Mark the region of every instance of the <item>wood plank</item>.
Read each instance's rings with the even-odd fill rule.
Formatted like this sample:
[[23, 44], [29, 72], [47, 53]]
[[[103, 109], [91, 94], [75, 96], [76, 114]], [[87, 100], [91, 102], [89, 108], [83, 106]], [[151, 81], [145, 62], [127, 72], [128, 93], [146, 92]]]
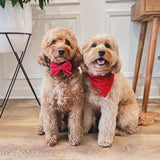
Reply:
[[150, 12], [160, 12], [160, 0], [146, 0], [145, 4], [146, 2], [145, 7], [146, 5], [145, 10], [145, 11]]
[[138, 78], [140, 67], [141, 61], [143, 50], [145, 39], [147, 27], [147, 22], [145, 22], [141, 24], [141, 29], [140, 33], [138, 46], [137, 50], [137, 54], [136, 59], [134, 71], [133, 82], [132, 87], [134, 92], [136, 92], [136, 90]]
[[147, 112], [147, 106], [149, 95], [151, 82], [152, 76], [153, 67], [155, 56], [156, 47], [157, 43], [158, 34], [159, 28], [160, 18], [154, 17], [153, 19], [152, 28], [150, 42], [148, 57], [147, 66], [146, 72], [145, 83], [144, 92], [143, 101], [143, 105], [142, 110], [143, 112]]
[[131, 8], [131, 20], [134, 21], [139, 21], [143, 16], [143, 14], [145, 18], [144, 12], [145, 10], [145, 5], [144, 0], [139, 0], [135, 2], [135, 3]]
[[133, 6], [132, 4], [131, 11], [131, 20], [134, 21], [138, 22], [151, 21], [155, 15], [158, 16], [160, 15], [160, 1], [158, 0], [138, 0], [138, 2], [137, 0]]
[[[55, 147], [46, 147], [45, 142], [44, 136], [40, 136], [36, 135], [35, 129], [38, 121], [38, 116], [40, 108], [37, 106], [37, 102], [33, 100], [10, 100], [7, 106], [3, 116], [0, 120], [0, 160], [37, 160], [41, 159], [46, 160], [50, 159], [59, 160], [65, 160], [63, 159], [72, 160], [121, 160], [151, 160], [149, 159], [160, 160], [160, 125], [148, 126], [145, 127], [139, 126], [136, 134], [132, 135], [122, 136], [121, 137], [117, 136], [115, 138], [112, 147], [108, 148], [100, 148], [96, 142], [97, 138], [97, 134], [91, 134], [84, 136], [81, 145], [75, 147], [69, 145], [67, 135], [66, 133], [61, 133], [58, 143]], [[148, 110], [156, 111], [160, 112], [160, 100], [154, 100], [149, 102]], [[138, 100], [139, 107], [141, 106], [142, 100]]]

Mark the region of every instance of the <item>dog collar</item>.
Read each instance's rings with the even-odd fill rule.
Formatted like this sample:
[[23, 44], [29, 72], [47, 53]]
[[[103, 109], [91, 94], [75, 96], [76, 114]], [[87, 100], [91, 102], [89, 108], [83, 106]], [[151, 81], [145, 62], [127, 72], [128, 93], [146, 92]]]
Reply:
[[100, 94], [101, 96], [106, 97], [111, 89], [113, 84], [114, 78], [114, 74], [110, 73], [105, 74], [104, 76], [100, 75], [93, 75], [89, 73], [87, 73], [88, 79], [90, 83], [94, 90]]
[[68, 61], [62, 64], [57, 64], [53, 62], [50, 63], [50, 69], [52, 73], [52, 75], [56, 76], [57, 78], [59, 75], [61, 70], [62, 71], [63, 71], [65, 75], [69, 76], [73, 73], [71, 72], [72, 68], [72, 65], [70, 61]]

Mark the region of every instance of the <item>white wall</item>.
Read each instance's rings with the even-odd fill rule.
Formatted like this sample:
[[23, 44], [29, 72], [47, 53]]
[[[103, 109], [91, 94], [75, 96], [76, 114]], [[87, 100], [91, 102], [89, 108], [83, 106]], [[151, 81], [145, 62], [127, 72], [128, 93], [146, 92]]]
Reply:
[[[43, 11], [38, 8], [36, 4], [32, 4], [33, 12], [33, 35], [26, 56], [24, 60], [24, 66], [35, 89], [38, 95], [40, 86], [42, 73], [43, 70], [41, 66], [37, 64], [36, 57], [40, 50], [40, 43], [45, 32], [50, 29], [54, 27], [62, 26], [67, 28], [73, 31], [76, 35], [78, 39], [80, 46], [86, 37], [97, 32], [105, 32], [113, 35], [117, 41], [119, 45], [120, 58], [122, 63], [122, 71], [132, 84], [132, 81], [138, 41], [140, 28], [140, 24], [130, 22], [130, 8], [135, 1], [119, 0], [63, 0], [55, 0], [54, 5], [53, 3], [45, 7]], [[1, 99], [4, 96], [16, 66], [16, 61], [15, 57], [11, 54], [0, 55], [0, 95]], [[140, 76], [137, 89], [136, 96], [142, 99], [143, 93], [144, 79], [149, 45], [149, 41], [151, 29], [151, 23], [149, 23], [145, 45], [144, 52], [142, 60], [142, 65], [140, 71]], [[33, 95], [21, 71], [16, 82], [16, 84], [12, 93], [11, 98], [33, 98]], [[156, 56], [151, 87], [150, 98], [159, 98], [160, 76], [160, 70], [157, 69], [160, 63], [157, 59], [158, 53], [160, 53], [160, 46], [159, 48], [160, 40], [160, 32], [158, 38], [158, 43], [156, 52]]]

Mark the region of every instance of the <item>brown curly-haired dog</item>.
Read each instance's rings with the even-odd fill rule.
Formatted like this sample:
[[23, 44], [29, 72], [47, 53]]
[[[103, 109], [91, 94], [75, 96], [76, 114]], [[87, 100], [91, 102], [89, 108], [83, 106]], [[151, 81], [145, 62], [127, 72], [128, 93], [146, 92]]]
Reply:
[[[64, 28], [55, 28], [48, 32], [44, 37], [41, 46], [41, 52], [38, 58], [38, 63], [41, 65], [46, 66], [46, 70], [44, 72], [41, 88], [41, 92], [40, 97], [41, 105], [40, 120], [39, 125], [37, 129], [38, 134], [42, 134], [44, 129], [47, 145], [52, 146], [57, 143], [58, 134], [58, 130], [59, 120], [61, 113], [68, 114], [68, 119], [69, 141], [70, 145], [79, 145], [82, 137], [81, 123], [83, 104], [83, 98], [84, 96], [82, 84], [82, 77], [80, 73], [78, 68], [82, 61], [82, 55], [80, 54], [80, 50], [76, 38], [72, 32]], [[71, 75], [67, 76], [61, 69], [59, 76], [54, 76], [51, 71], [50, 66], [53, 61], [57, 65], [61, 65], [69, 61], [72, 65]]]
[[[84, 122], [83, 120], [84, 132], [87, 133], [91, 129], [92, 125], [95, 125], [96, 116], [97, 112], [101, 112], [98, 129], [99, 129], [98, 140], [98, 144], [102, 147], [112, 146], [113, 139], [115, 135], [116, 125], [122, 130], [126, 132], [131, 134], [135, 132], [136, 127], [138, 123], [139, 113], [139, 109], [136, 100], [135, 96], [129, 83], [127, 79], [120, 73], [121, 65], [119, 58], [118, 46], [116, 42], [110, 35], [102, 34], [97, 34], [88, 38], [85, 42], [82, 50], [84, 62], [84, 66], [82, 65], [85, 86], [86, 92], [84, 106]], [[99, 95], [102, 91], [95, 87], [94, 89], [89, 81], [89, 77], [90, 78], [98, 77], [95, 75], [97, 75], [101, 78], [106, 75], [114, 77], [113, 79], [113, 83], [109, 92], [106, 96]]]

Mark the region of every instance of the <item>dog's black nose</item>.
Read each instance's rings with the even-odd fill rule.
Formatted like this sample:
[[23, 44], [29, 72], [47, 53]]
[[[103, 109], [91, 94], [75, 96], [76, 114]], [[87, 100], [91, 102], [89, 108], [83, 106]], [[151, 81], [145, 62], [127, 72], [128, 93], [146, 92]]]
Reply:
[[63, 49], [59, 49], [58, 52], [61, 57], [63, 55], [65, 51]]
[[104, 56], [105, 55], [105, 51], [103, 50], [99, 50], [98, 52], [99, 56]]

